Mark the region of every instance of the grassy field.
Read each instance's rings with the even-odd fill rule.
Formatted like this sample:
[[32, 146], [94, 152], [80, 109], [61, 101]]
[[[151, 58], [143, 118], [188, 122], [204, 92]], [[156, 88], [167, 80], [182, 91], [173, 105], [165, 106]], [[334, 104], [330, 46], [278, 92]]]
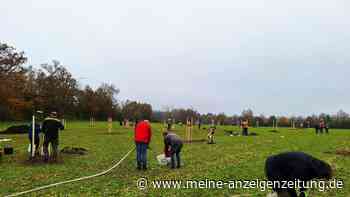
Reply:
[[[303, 151], [311, 154], [330, 163], [336, 167], [335, 178], [344, 180], [345, 188], [341, 190], [329, 190], [325, 192], [320, 192], [316, 189], [309, 191], [309, 196], [319, 197], [334, 196], [345, 197], [350, 196], [350, 158], [324, 152], [350, 147], [350, 131], [342, 130], [331, 130], [330, 136], [315, 136], [314, 130], [294, 130], [286, 128], [280, 129], [278, 133], [269, 132], [270, 128], [250, 128], [251, 131], [256, 132], [258, 136], [244, 137], [240, 136], [234, 137], [226, 136], [223, 130], [238, 130], [238, 128], [227, 126], [219, 127], [216, 136], [216, 144], [212, 145], [201, 143], [185, 144], [182, 154], [184, 165], [181, 169], [171, 170], [164, 166], [159, 166], [155, 157], [163, 152], [162, 130], [160, 124], [153, 124], [153, 138], [151, 144], [151, 149], [148, 154], [149, 170], [145, 172], [136, 170], [134, 151], [120, 166], [108, 175], [85, 181], [61, 186], [29, 195], [32, 196], [233, 196], [237, 195], [252, 196], [265, 196], [269, 191], [262, 192], [258, 189], [181, 189], [153, 189], [139, 190], [136, 186], [136, 181], [143, 176], [149, 180], [203, 180], [207, 179], [228, 181], [233, 180], [248, 180], [265, 179], [264, 170], [264, 162], [269, 155], [287, 151]], [[2, 137], [12, 138], [16, 154], [9, 156], [3, 156], [0, 162], [0, 196], [6, 195], [44, 185], [97, 173], [110, 167], [127, 153], [130, 149], [134, 147], [132, 130], [114, 125], [112, 134], [107, 134], [107, 123], [98, 122], [94, 128], [90, 128], [88, 122], [68, 122], [67, 130], [61, 132], [60, 143], [60, 148], [67, 146], [77, 146], [89, 149], [89, 154], [82, 156], [62, 155], [62, 160], [55, 164], [32, 164], [27, 161], [28, 155], [26, 151], [28, 144], [27, 135], [0, 135]], [[206, 137], [206, 131], [194, 129], [194, 139], [202, 139]], [[184, 137], [184, 127], [177, 126], [176, 131], [179, 135]]]

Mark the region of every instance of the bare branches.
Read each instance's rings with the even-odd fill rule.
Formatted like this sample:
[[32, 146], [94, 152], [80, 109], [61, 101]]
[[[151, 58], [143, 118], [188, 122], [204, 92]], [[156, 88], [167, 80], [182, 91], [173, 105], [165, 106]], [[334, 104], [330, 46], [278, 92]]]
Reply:
[[8, 75], [8, 74], [17, 72], [21, 72], [24, 70], [22, 66], [21, 65], [25, 63], [27, 60], [28, 59], [24, 56], [24, 52], [17, 52], [15, 48], [10, 46], [6, 44], [0, 43], [0, 76]]

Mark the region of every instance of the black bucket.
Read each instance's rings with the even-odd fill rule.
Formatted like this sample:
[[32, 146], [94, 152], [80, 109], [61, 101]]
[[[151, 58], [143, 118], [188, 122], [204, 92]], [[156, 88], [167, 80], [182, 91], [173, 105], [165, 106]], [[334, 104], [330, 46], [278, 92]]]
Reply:
[[4, 153], [5, 155], [9, 155], [13, 154], [14, 150], [13, 152], [13, 147], [5, 147], [4, 149]]

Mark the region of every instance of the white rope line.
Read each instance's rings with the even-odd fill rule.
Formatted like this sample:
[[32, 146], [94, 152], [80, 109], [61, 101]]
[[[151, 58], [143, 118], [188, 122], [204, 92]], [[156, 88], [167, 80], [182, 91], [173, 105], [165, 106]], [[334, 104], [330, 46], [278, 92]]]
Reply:
[[121, 160], [110, 168], [104, 171], [97, 174], [92, 175], [74, 179], [69, 180], [56, 183], [44, 186], [39, 187], [29, 190], [12, 194], [10, 195], [4, 196], [7, 197], [13, 197], [20, 196], [26, 194], [43, 190], [53, 187], [65, 184], [70, 183], [76, 182], [93, 178], [104, 175], [108, 173], [121, 164], [135, 149], [136, 148], [132, 148], [127, 154], [125, 154]]

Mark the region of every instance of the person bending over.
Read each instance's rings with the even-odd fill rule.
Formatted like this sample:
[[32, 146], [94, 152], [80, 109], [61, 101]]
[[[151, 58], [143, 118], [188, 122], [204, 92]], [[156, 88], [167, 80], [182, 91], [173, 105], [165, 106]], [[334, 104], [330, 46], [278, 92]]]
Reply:
[[[268, 157], [265, 164], [265, 172], [267, 177], [269, 181], [276, 181], [282, 183], [286, 181], [291, 181], [295, 182], [297, 180], [305, 182], [309, 181], [313, 179], [330, 179], [332, 176], [332, 170], [330, 165], [325, 162], [318, 159], [312, 156], [302, 152], [288, 152]], [[282, 196], [286, 194], [291, 197], [296, 197], [298, 196], [295, 188], [285, 188], [282, 186], [273, 188], [274, 191], [277, 192], [278, 196]], [[305, 197], [306, 188], [300, 188], [300, 197]]]
[[[168, 131], [163, 133], [165, 148], [170, 152], [171, 162], [171, 167], [173, 170], [176, 166], [176, 168], [180, 168], [181, 166], [180, 154], [183, 144], [183, 142], [179, 136], [172, 132]], [[176, 159], [176, 164], [178, 165], [175, 165], [175, 161]]]

